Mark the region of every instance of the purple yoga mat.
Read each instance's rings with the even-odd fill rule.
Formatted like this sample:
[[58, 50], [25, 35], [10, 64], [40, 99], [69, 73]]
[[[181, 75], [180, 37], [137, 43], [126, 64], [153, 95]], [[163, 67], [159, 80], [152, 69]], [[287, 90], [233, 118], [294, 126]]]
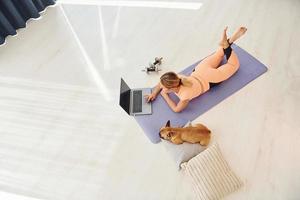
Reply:
[[[240, 63], [240, 67], [238, 71], [231, 77], [227, 80], [216, 86], [212, 88], [207, 92], [192, 100], [186, 109], [180, 113], [176, 113], [172, 111], [164, 100], [161, 95], [158, 95], [156, 99], [152, 104], [153, 114], [149, 115], [136, 116], [134, 117], [138, 123], [152, 143], [156, 143], [160, 142], [159, 132], [160, 128], [166, 124], [167, 120], [171, 120], [172, 126], [181, 126], [185, 125], [188, 121], [192, 121], [229, 96], [239, 90], [247, 84], [261, 75], [267, 71], [266, 66], [260, 62], [244, 50], [237, 46], [233, 44], [232, 47], [239, 58]], [[199, 61], [194, 64], [183, 70], [180, 74], [189, 75], [200, 61]], [[179, 100], [175, 94], [171, 94], [170, 96], [174, 101], [178, 102]], [[225, 60], [225, 57], [222, 62], [222, 64]]]

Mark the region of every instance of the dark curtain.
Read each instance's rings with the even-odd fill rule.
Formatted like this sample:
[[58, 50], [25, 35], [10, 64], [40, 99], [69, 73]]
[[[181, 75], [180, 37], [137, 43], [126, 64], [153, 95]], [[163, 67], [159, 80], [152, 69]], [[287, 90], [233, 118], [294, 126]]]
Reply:
[[5, 37], [9, 35], [15, 35], [18, 28], [22, 28], [26, 26], [26, 21], [31, 18], [36, 18], [40, 17], [40, 16], [39, 12], [43, 11], [47, 6], [55, 4], [55, 0], [0, 0], [0, 45], [4, 43], [5, 41]]

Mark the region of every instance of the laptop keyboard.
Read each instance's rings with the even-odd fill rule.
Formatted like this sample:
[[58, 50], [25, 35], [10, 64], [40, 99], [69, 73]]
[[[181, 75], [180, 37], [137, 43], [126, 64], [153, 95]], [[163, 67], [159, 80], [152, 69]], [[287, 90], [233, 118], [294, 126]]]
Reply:
[[142, 112], [142, 101], [143, 99], [142, 94], [142, 90], [135, 90], [137, 91], [133, 91], [133, 113]]

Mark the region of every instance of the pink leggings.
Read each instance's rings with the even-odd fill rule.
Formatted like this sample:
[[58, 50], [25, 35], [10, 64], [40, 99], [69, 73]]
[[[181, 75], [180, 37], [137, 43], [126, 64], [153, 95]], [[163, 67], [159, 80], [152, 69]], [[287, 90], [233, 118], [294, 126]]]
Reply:
[[218, 83], [223, 81], [227, 79], [233, 75], [238, 69], [240, 65], [239, 60], [235, 52], [232, 49], [231, 55], [226, 63], [220, 66], [219, 67], [220, 63], [224, 57], [224, 53], [223, 48], [220, 47], [216, 52], [209, 56], [203, 59], [196, 67], [194, 73], [196, 75], [198, 75], [204, 79], [208, 82], [213, 83]]

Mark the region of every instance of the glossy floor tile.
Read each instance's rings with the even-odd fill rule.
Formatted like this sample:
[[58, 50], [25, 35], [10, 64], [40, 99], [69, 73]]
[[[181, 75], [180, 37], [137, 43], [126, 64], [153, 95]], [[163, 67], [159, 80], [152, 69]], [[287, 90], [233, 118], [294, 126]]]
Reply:
[[[282, 1], [276, 0], [234, 1], [206, 0], [193, 2], [202, 3], [198, 10], [183, 9], [113, 6], [77, 5], [68, 4], [60, 5], [48, 9], [39, 21], [29, 21], [27, 29], [21, 29], [16, 37], [9, 37], [5, 46], [0, 46], [0, 190], [44, 199], [65, 200], [123, 199], [176, 200], [193, 199], [193, 194], [187, 181], [177, 170], [173, 162], [161, 144], [151, 144], [133, 119], [127, 115], [118, 105], [119, 81], [122, 76], [131, 87], [149, 87], [154, 85], [162, 73], [170, 70], [178, 71], [211, 53], [215, 50], [223, 27], [229, 25], [229, 35], [240, 25], [248, 26], [248, 33], [236, 43], [269, 67], [269, 71], [194, 121], [206, 124], [213, 132], [214, 138], [220, 145], [226, 159], [245, 183], [244, 188], [224, 199], [266, 200], [299, 199], [300, 179], [300, 135], [299, 117], [300, 87], [299, 53], [300, 43], [300, 2], [293, 0]], [[156, 56], [164, 57], [161, 73], [148, 75], [141, 71]]]

